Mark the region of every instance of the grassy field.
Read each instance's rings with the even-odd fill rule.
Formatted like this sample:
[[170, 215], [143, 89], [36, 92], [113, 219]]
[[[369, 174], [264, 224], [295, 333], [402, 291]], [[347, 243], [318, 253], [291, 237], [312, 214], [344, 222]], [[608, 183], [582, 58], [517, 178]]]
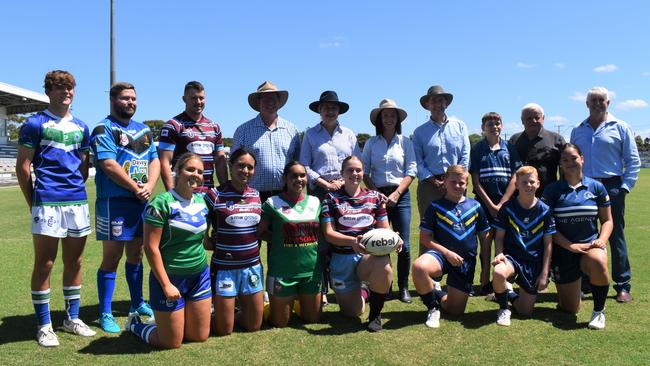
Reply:
[[[631, 365], [650, 364], [650, 323], [648, 319], [650, 284], [650, 246], [644, 241], [650, 237], [650, 170], [643, 169], [635, 190], [627, 198], [627, 236], [633, 271], [633, 302], [625, 305], [617, 304], [611, 289], [607, 304], [607, 328], [603, 331], [591, 331], [585, 328], [591, 314], [592, 301], [588, 299], [577, 317], [555, 311], [556, 292], [552, 283], [548, 292], [540, 295], [533, 317], [529, 319], [514, 318], [511, 328], [500, 328], [494, 323], [498, 306], [479, 297], [470, 299], [466, 315], [456, 320], [443, 316], [440, 329], [432, 330], [424, 327], [425, 308], [417, 297], [410, 306], [393, 300], [386, 303], [383, 316], [385, 332], [377, 334], [366, 333], [361, 320], [353, 321], [341, 317], [335, 304], [326, 307], [321, 323], [307, 326], [293, 319], [289, 328], [279, 330], [267, 327], [256, 333], [237, 332], [226, 338], [212, 337], [204, 344], [185, 344], [180, 350], [166, 351], [153, 350], [131, 334], [108, 335], [98, 330], [98, 335], [92, 338], [81, 338], [57, 331], [62, 346], [54, 349], [40, 348], [35, 341], [35, 319], [30, 298], [29, 282], [33, 257], [28, 211], [18, 187], [0, 188], [0, 243], [2, 250], [0, 261], [0, 365], [56, 364], [213, 364], [217, 365], [260, 364], [437, 364], [602, 364]], [[92, 234], [88, 241], [84, 257], [81, 317], [93, 327], [97, 327], [97, 294], [95, 274], [101, 260], [101, 247]], [[63, 322], [63, 305], [61, 285], [61, 265], [57, 261], [52, 277], [52, 318], [56, 329]], [[121, 267], [119, 271], [114, 310], [120, 323], [124, 322], [128, 308], [128, 294]], [[414, 206], [411, 235], [411, 241], [416, 253], [419, 217]], [[87, 189], [94, 203], [94, 187], [92, 182]]]

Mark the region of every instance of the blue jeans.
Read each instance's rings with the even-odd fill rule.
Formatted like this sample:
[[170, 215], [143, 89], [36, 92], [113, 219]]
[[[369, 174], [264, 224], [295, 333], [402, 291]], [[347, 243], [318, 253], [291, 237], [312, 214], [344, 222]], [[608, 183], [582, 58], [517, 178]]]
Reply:
[[620, 188], [621, 183], [620, 179], [614, 179], [603, 182], [610, 198], [613, 223], [613, 228], [612, 233], [609, 239], [611, 255], [612, 279], [614, 283], [614, 288], [617, 292], [624, 291], [629, 292], [631, 287], [631, 269], [628, 257], [627, 246], [624, 233], [625, 222], [624, 218], [625, 208], [625, 197], [627, 194], [626, 190]]
[[387, 207], [388, 218], [393, 230], [399, 233], [404, 242], [402, 250], [398, 255], [397, 269], [398, 285], [400, 289], [407, 289], [410, 270], [410, 233], [411, 211], [411, 202], [409, 190], [406, 190], [401, 196], [397, 203], [394, 207]]

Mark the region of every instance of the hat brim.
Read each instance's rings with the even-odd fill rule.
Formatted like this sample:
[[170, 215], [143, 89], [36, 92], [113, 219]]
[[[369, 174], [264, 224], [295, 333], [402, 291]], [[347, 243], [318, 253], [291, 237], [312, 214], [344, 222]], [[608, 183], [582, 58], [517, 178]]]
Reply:
[[259, 99], [261, 94], [272, 93], [276, 93], [279, 97], [278, 110], [282, 108], [286, 103], [288, 99], [288, 91], [282, 90], [278, 90], [274, 91], [254, 92], [248, 95], [248, 101], [249, 105], [254, 111], [260, 112], [259, 103]]
[[309, 104], [309, 109], [316, 113], [320, 113], [319, 111], [319, 107], [321, 103], [328, 103], [337, 104], [339, 107], [339, 114], [343, 114], [347, 112], [349, 110], [349, 106], [347, 103], [338, 101], [322, 101], [324, 102], [318, 101], [316, 101]]
[[443, 93], [439, 94], [429, 94], [425, 95], [420, 98], [420, 103], [423, 108], [427, 110], [426, 101], [432, 96], [443, 96], [446, 98], [447, 102], [447, 106], [448, 106], [452, 103], [453, 99], [453, 95], [448, 93]]
[[376, 122], [377, 118], [383, 109], [394, 109], [397, 111], [398, 115], [398, 123], [402, 122], [406, 119], [407, 115], [406, 111], [400, 108], [392, 107], [386, 107], [382, 108], [377, 108], [373, 109], [370, 113], [370, 120], [373, 125], [376, 125]]

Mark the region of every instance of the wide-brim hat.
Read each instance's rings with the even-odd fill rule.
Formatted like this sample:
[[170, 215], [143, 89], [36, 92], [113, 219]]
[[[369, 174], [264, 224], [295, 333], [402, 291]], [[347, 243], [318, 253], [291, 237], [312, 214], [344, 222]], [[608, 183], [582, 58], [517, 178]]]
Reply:
[[445, 97], [447, 101], [447, 105], [450, 105], [453, 99], [453, 95], [450, 93], [446, 93], [441, 85], [434, 85], [429, 88], [426, 95], [422, 96], [420, 99], [420, 103], [423, 108], [428, 110], [426, 103], [429, 98], [433, 96], [443, 96]]
[[288, 99], [288, 92], [284, 90], [278, 90], [275, 84], [269, 81], [266, 81], [260, 85], [255, 92], [249, 94], [248, 99], [249, 106], [256, 111], [260, 112], [259, 103], [259, 99], [262, 93], [275, 93], [278, 95], [279, 99], [278, 109], [282, 108], [286, 103]]
[[380, 103], [378, 108], [371, 110], [370, 115], [370, 120], [373, 125], [376, 125], [377, 118], [380, 114], [382, 110], [387, 109], [396, 109], [398, 116], [398, 124], [405, 120], [407, 116], [407, 112], [397, 106], [395, 101], [388, 98], [384, 98]]
[[339, 114], [344, 114], [349, 110], [349, 106], [347, 103], [339, 101], [338, 94], [334, 91], [327, 90], [323, 92], [320, 96], [319, 100], [313, 102], [309, 104], [309, 109], [319, 114], [319, 107], [321, 103], [331, 103], [339, 105]]

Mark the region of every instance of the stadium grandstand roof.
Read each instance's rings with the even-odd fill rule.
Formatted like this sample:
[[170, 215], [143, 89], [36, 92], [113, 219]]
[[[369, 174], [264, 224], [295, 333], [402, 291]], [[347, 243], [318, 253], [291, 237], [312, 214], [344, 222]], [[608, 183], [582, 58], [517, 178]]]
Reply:
[[20, 114], [40, 111], [46, 108], [49, 102], [49, 98], [44, 94], [39, 93], [12, 85], [6, 83], [0, 82], [0, 107], [4, 107], [6, 114]]

